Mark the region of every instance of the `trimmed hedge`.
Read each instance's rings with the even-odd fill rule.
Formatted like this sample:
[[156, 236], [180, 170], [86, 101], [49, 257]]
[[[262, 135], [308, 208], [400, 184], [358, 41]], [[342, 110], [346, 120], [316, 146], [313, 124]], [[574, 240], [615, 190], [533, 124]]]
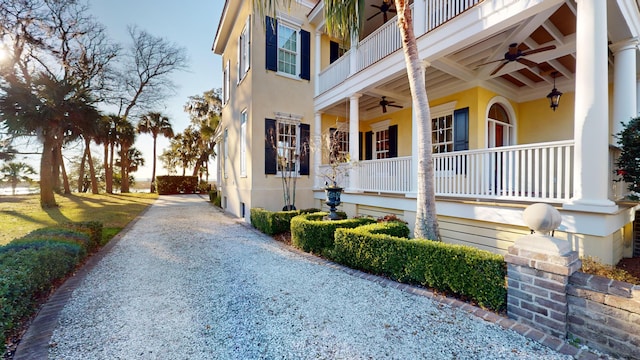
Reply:
[[480, 305], [498, 311], [503, 311], [506, 307], [506, 266], [503, 256], [466, 246], [447, 244], [423, 239], [411, 240], [380, 233], [378, 228], [372, 225], [374, 231], [366, 227], [354, 229], [338, 229], [335, 234], [334, 260], [347, 266], [386, 276], [401, 282], [416, 284], [459, 295], [476, 302]]
[[88, 252], [96, 248], [102, 237], [102, 224], [95, 222], [67, 224], [59, 227], [51, 227], [36, 230], [4, 246], [0, 246], [0, 341], [4, 343], [6, 335], [15, 328], [23, 321], [33, 314], [38, 304], [38, 300], [47, 295], [56, 283], [72, 272], [85, 257]]
[[198, 192], [198, 176], [157, 176], [156, 179], [157, 191], [159, 195], [180, 194], [190, 194]]
[[252, 226], [253, 226], [260, 231], [268, 235], [273, 235], [283, 233], [290, 231], [290, 223], [292, 218], [299, 215], [318, 212], [318, 209], [309, 209], [286, 211], [271, 211], [260, 208], [252, 208], [250, 211], [250, 219]]
[[323, 220], [329, 214], [326, 212], [317, 212], [309, 214], [296, 216], [291, 221], [291, 240], [293, 245], [305, 251], [320, 254], [328, 257], [332, 257], [331, 253], [334, 247], [334, 233], [337, 228], [353, 228], [364, 225], [375, 223], [377, 220], [370, 218], [358, 218], [338, 220]]

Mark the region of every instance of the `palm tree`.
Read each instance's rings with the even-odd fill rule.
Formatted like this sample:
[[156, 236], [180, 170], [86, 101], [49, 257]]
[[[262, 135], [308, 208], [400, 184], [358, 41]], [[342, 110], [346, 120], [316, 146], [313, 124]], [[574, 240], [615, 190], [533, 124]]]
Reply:
[[153, 140], [153, 156], [152, 169], [151, 186], [150, 191], [155, 193], [155, 184], [156, 164], [157, 150], [156, 152], [158, 134], [171, 139], [174, 135], [173, 129], [168, 117], [164, 116], [157, 112], [149, 112], [141, 117], [137, 125], [137, 129], [138, 133], [151, 133]]
[[[403, 49], [413, 104], [413, 111], [417, 120], [416, 125], [418, 148], [418, 187], [416, 221], [414, 232], [415, 237], [436, 240], [440, 239], [435, 206], [435, 192], [432, 153], [430, 112], [425, 80], [424, 68], [418, 54], [416, 39], [413, 31], [412, 16], [408, 0], [393, 0], [397, 11], [397, 20], [402, 40]], [[324, 0], [324, 13], [327, 29], [332, 35], [342, 38], [357, 38], [362, 28], [365, 0]], [[261, 15], [268, 13], [275, 17], [276, 9], [280, 7], [288, 8], [293, 0], [253, 0], [255, 10]]]
[[13, 162], [5, 164], [0, 170], [0, 173], [4, 174], [3, 180], [9, 182], [11, 185], [12, 191], [12, 195], [15, 195], [15, 191], [18, 184], [22, 181], [31, 183], [33, 180], [27, 175], [31, 175], [35, 174], [35, 170], [29, 165], [25, 163], [21, 162]]
[[131, 123], [123, 117], [120, 121], [116, 123], [115, 130], [116, 141], [120, 148], [119, 154], [121, 158], [120, 168], [121, 166], [121, 193], [128, 193], [130, 184], [129, 179], [129, 173], [130, 159], [128, 158], [129, 150], [134, 145], [136, 134], [135, 129], [132, 123]]

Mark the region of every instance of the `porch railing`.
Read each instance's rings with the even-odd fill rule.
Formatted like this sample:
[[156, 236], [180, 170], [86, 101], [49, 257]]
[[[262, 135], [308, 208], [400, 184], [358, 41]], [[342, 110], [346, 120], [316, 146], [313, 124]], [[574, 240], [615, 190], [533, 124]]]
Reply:
[[[319, 73], [319, 95], [344, 81], [352, 74], [360, 71], [383, 59], [398, 50], [402, 47], [401, 37], [397, 23], [397, 17], [394, 17], [358, 43], [357, 47], [346, 53], [339, 59]], [[426, 14], [413, 14], [414, 18], [420, 16], [426, 16], [426, 33], [459, 15], [484, 0], [426, 0]], [[356, 69], [351, 69], [349, 58], [352, 51], [356, 51]], [[412, 10], [416, 8], [411, 4]]]
[[349, 58], [352, 50], [349, 50], [341, 57], [334, 62], [328, 67], [319, 74], [319, 92], [322, 93], [328, 90], [342, 82], [348, 77], [351, 70]]
[[440, 154], [434, 154], [434, 163], [436, 195], [478, 198], [552, 202], [566, 202], [573, 196], [573, 181], [574, 141], [565, 141], [514, 146]]
[[[439, 154], [433, 155], [435, 190], [437, 196], [479, 199], [493, 199], [550, 202], [565, 203], [573, 196], [574, 141], [563, 141], [522, 145]], [[352, 183], [348, 176], [339, 178], [339, 184], [345, 188], [368, 192], [405, 194], [415, 192], [412, 186], [412, 156], [387, 159], [361, 161], [353, 168], [357, 174], [358, 184]], [[321, 166], [320, 170], [325, 169], [329, 166]]]

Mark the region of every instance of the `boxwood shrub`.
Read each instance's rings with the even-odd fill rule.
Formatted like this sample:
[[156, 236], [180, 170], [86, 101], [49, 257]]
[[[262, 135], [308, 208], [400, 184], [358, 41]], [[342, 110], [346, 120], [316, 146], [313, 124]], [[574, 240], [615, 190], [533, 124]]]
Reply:
[[466, 246], [448, 244], [422, 239], [411, 240], [380, 233], [377, 227], [373, 226], [374, 231], [366, 227], [354, 229], [338, 229], [335, 234], [334, 260], [347, 266], [386, 276], [398, 281], [416, 284], [455, 294], [475, 302], [482, 306], [498, 311], [503, 311], [506, 307], [506, 267], [503, 256]]
[[305, 251], [314, 253], [329, 257], [332, 257], [331, 252], [334, 246], [334, 233], [337, 228], [352, 228], [377, 222], [371, 218], [357, 218], [338, 220], [323, 220], [329, 214], [325, 212], [315, 212], [317, 213], [306, 214], [297, 216], [291, 219], [291, 237], [292, 245]]
[[83, 248], [77, 244], [52, 242], [17, 243], [4, 246], [0, 252], [0, 340], [4, 343], [6, 335], [34, 312], [38, 303], [38, 299], [47, 295], [57, 280], [61, 279], [74, 270], [81, 258]]
[[252, 208], [250, 211], [250, 219], [252, 226], [253, 226], [260, 231], [268, 235], [274, 235], [290, 231], [290, 222], [292, 218], [301, 214], [314, 213], [320, 211], [317, 209], [309, 209], [286, 211], [271, 211], [261, 208]]
[[198, 176], [156, 176], [157, 191], [159, 195], [178, 194], [190, 194], [198, 192]]
[[102, 237], [102, 224], [98, 222], [84, 222], [82, 223], [69, 223], [61, 226], [44, 228], [33, 231], [21, 238], [16, 239], [4, 246], [0, 246], [0, 341], [4, 342], [7, 334], [14, 329], [23, 321], [33, 314], [40, 299], [48, 294], [56, 283], [72, 272], [85, 257], [88, 252], [97, 249]]

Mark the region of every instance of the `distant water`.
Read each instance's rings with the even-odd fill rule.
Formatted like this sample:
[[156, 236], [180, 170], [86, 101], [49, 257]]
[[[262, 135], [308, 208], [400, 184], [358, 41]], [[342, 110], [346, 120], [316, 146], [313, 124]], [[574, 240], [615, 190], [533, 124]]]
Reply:
[[[37, 187], [20, 187], [16, 187], [15, 195], [35, 194], [39, 193], [39, 188]], [[5, 195], [12, 195], [12, 190], [10, 186], [8, 187], [4, 187], [0, 188], [0, 196]]]

